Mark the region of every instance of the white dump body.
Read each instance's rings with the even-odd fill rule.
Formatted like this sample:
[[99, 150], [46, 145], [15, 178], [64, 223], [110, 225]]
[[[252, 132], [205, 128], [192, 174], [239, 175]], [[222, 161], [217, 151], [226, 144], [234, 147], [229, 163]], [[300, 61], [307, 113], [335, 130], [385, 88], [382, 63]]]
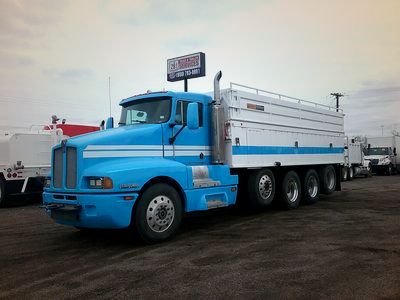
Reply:
[[343, 144], [344, 134], [344, 116], [342, 112], [337, 112], [334, 108], [273, 93], [257, 90], [253, 93], [233, 89], [231, 83], [231, 89], [221, 90], [222, 102], [225, 111], [226, 127], [226, 163], [233, 168], [243, 168], [281, 166], [328, 164], [344, 164], [344, 148]]
[[[20, 180], [29, 177], [44, 176], [48, 174], [50, 170], [51, 152], [52, 146], [59, 142], [62, 137], [62, 130], [56, 129], [58, 130], [42, 131], [11, 132], [5, 131], [0, 131], [0, 171], [6, 180]], [[10, 176], [15, 173], [18, 176]], [[7, 176], [9, 172], [11, 174]]]

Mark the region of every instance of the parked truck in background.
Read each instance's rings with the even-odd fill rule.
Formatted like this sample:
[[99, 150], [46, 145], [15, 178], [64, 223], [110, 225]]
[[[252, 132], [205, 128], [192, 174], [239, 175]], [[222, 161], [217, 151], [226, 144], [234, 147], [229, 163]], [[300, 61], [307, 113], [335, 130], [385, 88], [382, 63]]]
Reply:
[[354, 138], [350, 138], [346, 135], [344, 146], [344, 165], [342, 171], [343, 180], [352, 180], [356, 176], [364, 175], [365, 176], [371, 176], [372, 174], [371, 162], [369, 160], [365, 160], [364, 155], [364, 144]]
[[365, 159], [371, 162], [373, 173], [384, 173], [388, 175], [391, 175], [396, 172], [400, 172], [400, 159], [397, 155], [397, 150], [400, 146], [400, 136], [394, 135], [393, 136], [371, 137], [367, 137], [367, 147], [365, 150]]
[[57, 222], [78, 228], [132, 228], [147, 242], [158, 242], [170, 238], [177, 230], [184, 213], [212, 209], [234, 205], [239, 192], [247, 204], [259, 208], [267, 207], [275, 198], [284, 208], [291, 209], [298, 207], [301, 199], [307, 203], [315, 203], [321, 193], [328, 194], [340, 189], [341, 167], [344, 163], [343, 146], [343, 114], [330, 107], [258, 89], [232, 84], [230, 88], [221, 91], [218, 84], [223, 73], [219, 72], [214, 79], [214, 97], [204, 94], [184, 92], [150, 92], [125, 99], [120, 102], [122, 108], [119, 127], [65, 140], [53, 149], [51, 173], [43, 197], [46, 212]]
[[58, 124], [56, 116], [53, 116], [53, 124], [49, 125], [39, 125], [33, 126], [28, 130], [22, 130], [14, 131], [10, 130], [4, 131], [0, 131], [0, 208], [13, 203], [11, 198], [16, 199], [15, 197], [30, 194], [41, 194], [43, 190], [44, 178], [50, 173], [51, 152], [51, 148], [65, 139], [80, 134], [99, 130], [99, 127], [93, 126], [69, 124]]

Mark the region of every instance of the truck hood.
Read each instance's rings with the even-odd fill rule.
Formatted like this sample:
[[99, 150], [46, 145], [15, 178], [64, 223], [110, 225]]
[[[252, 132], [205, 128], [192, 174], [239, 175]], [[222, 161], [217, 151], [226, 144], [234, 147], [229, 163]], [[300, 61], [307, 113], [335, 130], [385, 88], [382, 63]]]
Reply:
[[81, 151], [89, 151], [102, 150], [106, 151], [111, 150], [122, 150], [132, 148], [141, 148], [134, 145], [147, 146], [159, 146], [161, 149], [162, 143], [162, 124], [136, 124], [138, 125], [125, 126], [91, 133], [75, 137], [68, 140], [65, 145], [75, 147]]
[[389, 158], [388, 155], [368, 155], [363, 157], [365, 158], [363, 159], [367, 160], [378, 159], [378, 160], [380, 159]]

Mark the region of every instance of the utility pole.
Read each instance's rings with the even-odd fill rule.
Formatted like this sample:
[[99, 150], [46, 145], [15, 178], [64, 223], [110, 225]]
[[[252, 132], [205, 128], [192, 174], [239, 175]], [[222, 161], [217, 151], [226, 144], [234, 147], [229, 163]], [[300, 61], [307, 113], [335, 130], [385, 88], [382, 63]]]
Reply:
[[338, 93], [331, 93], [330, 95], [335, 97], [336, 99], [336, 111], [339, 112], [339, 99], [342, 97], [344, 97], [344, 94]]

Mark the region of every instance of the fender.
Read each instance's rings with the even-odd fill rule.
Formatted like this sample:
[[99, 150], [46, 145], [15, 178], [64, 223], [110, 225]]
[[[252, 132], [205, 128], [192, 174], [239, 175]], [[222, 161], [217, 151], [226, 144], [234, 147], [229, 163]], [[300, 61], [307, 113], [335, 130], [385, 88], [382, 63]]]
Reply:
[[[121, 158], [98, 163], [84, 170], [82, 175], [82, 180], [88, 177], [95, 176], [105, 176], [110, 177], [113, 181], [113, 189], [108, 190], [107, 192], [137, 192], [141, 190], [145, 184], [154, 178], [159, 177], [167, 177], [172, 179], [178, 183], [183, 190], [188, 189], [188, 177], [187, 166], [179, 162], [161, 157], [152, 157], [148, 158], [138, 157], [132, 158]], [[90, 189], [89, 192], [105, 192], [105, 190], [96, 190]], [[85, 186], [85, 182], [81, 182], [81, 187]]]

